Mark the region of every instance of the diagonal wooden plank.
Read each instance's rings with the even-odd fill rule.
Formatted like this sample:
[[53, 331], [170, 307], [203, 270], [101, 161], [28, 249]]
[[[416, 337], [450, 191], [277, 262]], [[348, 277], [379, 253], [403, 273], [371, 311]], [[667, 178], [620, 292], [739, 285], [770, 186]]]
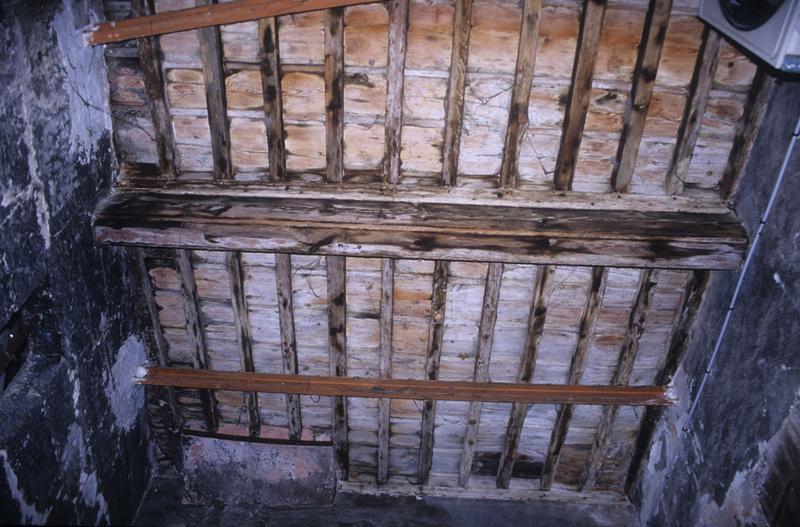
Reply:
[[386, 74], [387, 82], [385, 133], [384, 182], [391, 185], [399, 184], [401, 165], [402, 126], [405, 59], [406, 55], [409, 5], [409, 0], [389, 0], [389, 8], [388, 65]]
[[[346, 358], [346, 259], [342, 256], [326, 256], [327, 278], [327, 296], [329, 341], [328, 345], [331, 377], [347, 377]], [[334, 446], [334, 458], [337, 469], [337, 478], [341, 481], [346, 481], [349, 475], [348, 427], [347, 414], [347, 403], [345, 397], [337, 396], [331, 398], [332, 412], [332, 438]]]
[[[241, 356], [241, 370], [247, 372], [256, 372], [253, 357], [253, 341], [248, 306], [245, 293], [245, 273], [240, 251], [231, 251], [226, 253], [226, 265], [231, 293], [231, 300], [238, 343], [240, 348]], [[254, 437], [260, 436], [261, 420], [257, 393], [245, 392], [244, 395], [249, 417], [249, 436]]]
[[737, 186], [740, 176], [744, 169], [761, 122], [774, 88], [776, 79], [768, 73], [767, 67], [759, 66], [752, 84], [744, 109], [744, 113], [737, 126], [737, 131], [727, 163], [720, 180], [719, 189], [721, 198], [726, 201], [730, 199]]
[[617, 192], [627, 192], [632, 179], [658, 70], [661, 54], [669, 23], [672, 0], [651, 0], [645, 19], [641, 42], [633, 77], [632, 87], [626, 105], [622, 130], [615, 163], [611, 178], [611, 188]]
[[[146, 263], [144, 249], [138, 248], [135, 249], [137, 266], [141, 281], [142, 291], [151, 321], [154, 339], [156, 346], [156, 355], [159, 366], [168, 367], [170, 364], [168, 353], [168, 345], [164, 336], [162, 327], [158, 313], [158, 307], [156, 303], [154, 290]], [[171, 420], [174, 426], [179, 429], [182, 424], [182, 418], [174, 388], [168, 387], [166, 391], [167, 397], [167, 401], [171, 414]]]
[[325, 57], [324, 73], [326, 120], [326, 178], [328, 183], [341, 183], [343, 178], [343, 164], [344, 142], [343, 136], [344, 124], [343, 118], [344, 112], [344, 7], [325, 10], [325, 28], [324, 35]]
[[[161, 174], [169, 180], [174, 179], [177, 175], [176, 164], [175, 143], [170, 112], [166, 102], [166, 84], [163, 76], [160, 45], [157, 37], [148, 37], [139, 40], [138, 44], [140, 65], [142, 69], [148, 101], [153, 123], [154, 135]], [[154, 13], [153, 0], [131, 0], [131, 12], [133, 16], [139, 17]]]
[[[517, 376], [517, 383], [528, 383], [532, 380], [540, 341], [543, 331], [548, 308], [549, 300], [555, 284], [553, 278], [555, 268], [551, 266], [541, 266], [537, 273], [534, 295], [530, 311], [526, 341], [522, 353]], [[516, 403], [512, 406], [504, 440], [504, 444], [499, 464], [497, 478], [497, 488], [508, 488], [512, 474], [515, 458], [529, 404]]]
[[[578, 337], [568, 371], [566, 383], [571, 386], [580, 383], [585, 370], [590, 340], [593, 337], [606, 285], [608, 272], [606, 268], [594, 267], [592, 271], [591, 283], [579, 324]], [[574, 407], [570, 405], [562, 405], [558, 408], [553, 430], [542, 470], [540, 485], [541, 490], [549, 490], [556, 472], [561, 452], [568, 431]]]
[[[655, 378], [655, 382], [663, 386], [669, 385], [687, 349], [691, 330], [694, 325], [696, 315], [700, 307], [709, 277], [709, 271], [693, 271], [689, 276], [680, 307], [672, 326], [668, 350]], [[625, 492], [629, 495], [638, 480], [645, 460], [649, 452], [656, 427], [665, 412], [648, 406], [644, 411], [636, 438], [634, 449], [625, 483]]]
[[[184, 249], [176, 249], [176, 256], [183, 297], [184, 310], [187, 327], [187, 332], [194, 351], [193, 360], [195, 369], [204, 370], [208, 369], [209, 360], [204, 330], [200, 316], [201, 313], [191, 257], [191, 251]], [[217, 429], [219, 424], [219, 414], [217, 408], [217, 402], [212, 390], [201, 390], [199, 393], [207, 430], [214, 433]]]
[[285, 145], [280, 64], [278, 34], [278, 20], [273, 17], [258, 20], [258, 26], [260, 53], [261, 61], [260, 65], [263, 97], [263, 106], [269, 156], [269, 179], [273, 181], [281, 181], [286, 179], [286, 154]]
[[446, 186], [455, 186], [457, 178], [459, 156], [463, 118], [464, 98], [469, 50], [469, 42], [472, 23], [472, 0], [455, 0], [455, 9], [452, 51], [447, 93], [445, 105], [446, 119], [445, 124], [443, 148], [442, 183]]
[[[636, 296], [630, 314], [625, 339], [621, 348], [616, 367], [611, 383], [615, 386], [623, 386], [627, 385], [639, 347], [640, 338], [643, 333], [647, 317], [658, 280], [658, 270], [647, 269], [641, 272]], [[617, 414], [618, 406], [605, 406], [597, 428], [591, 450], [580, 479], [579, 490], [590, 489], [594, 487], [597, 475], [607, 454], [608, 440]]]
[[[297, 348], [295, 330], [292, 290], [291, 267], [291, 256], [284, 253], [276, 253], [275, 257], [279, 323], [281, 338], [281, 351], [283, 370], [285, 374], [298, 375]], [[302, 424], [301, 405], [299, 396], [291, 394], [286, 394], [286, 400], [289, 434], [291, 440], [300, 440], [302, 436]]]
[[705, 26], [703, 34], [701, 48], [699, 49], [688, 96], [669, 169], [665, 181], [665, 189], [670, 194], [680, 194], [683, 190], [684, 183], [689, 169], [707, 105], [715, 74], [718, 63], [722, 37], [709, 26]]
[[564, 121], [559, 150], [554, 176], [554, 188], [559, 191], [571, 190], [591, 94], [593, 73], [599, 47], [600, 36], [607, 5], [606, 0], [585, 0], [582, 13], [571, 82], [568, 95]]
[[[449, 277], [449, 262], [436, 261], [433, 274], [433, 286], [431, 302], [431, 312], [425, 368], [425, 380], [434, 380], [438, 379], [438, 373], [441, 356], [444, 327], [446, 300], [446, 294]], [[435, 400], [424, 400], [421, 425], [419, 457], [417, 475], [417, 484], [422, 485], [427, 482], [432, 463], [434, 440], [435, 412]]]
[[519, 157], [522, 142], [528, 128], [528, 111], [531, 87], [534, 73], [539, 27], [539, 16], [542, 0], [524, 0], [515, 74], [508, 119], [500, 175], [500, 186], [504, 188], [514, 188], [517, 182]]
[[[219, 26], [205, 27], [197, 32], [200, 46], [200, 55], [204, 79], [206, 100], [211, 140], [211, 145], [214, 168], [214, 180], [223, 183], [228, 182], [233, 179], [233, 169], [231, 159], [231, 146], [229, 125], [227, 117], [227, 106], [222, 46]], [[211, 3], [216, 3], [216, 0], [196, 0], [197, 4], [202, 6]]]
[[[395, 262], [391, 259], [382, 259], [382, 270], [380, 316], [380, 344], [379, 375], [380, 379], [392, 379], [392, 351], [394, 296], [394, 278]], [[378, 424], [377, 483], [382, 485], [388, 481], [389, 456], [389, 441], [391, 418], [391, 406], [389, 398], [380, 398], [378, 402]]]
[[[494, 330], [497, 317], [497, 311], [504, 264], [495, 262], [489, 264], [488, 268], [478, 335], [478, 343], [473, 381], [483, 383], [489, 381], [489, 368], [494, 336]], [[467, 485], [470, 476], [479, 427], [482, 408], [482, 402], [474, 401], [470, 403], [467, 418], [467, 423], [462, 450], [462, 456], [459, 474], [459, 485], [463, 487]]]

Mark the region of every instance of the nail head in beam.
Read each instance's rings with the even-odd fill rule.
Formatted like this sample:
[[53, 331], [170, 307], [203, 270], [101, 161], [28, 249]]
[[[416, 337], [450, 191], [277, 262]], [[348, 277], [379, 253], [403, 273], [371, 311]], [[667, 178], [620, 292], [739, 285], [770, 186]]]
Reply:
[[571, 190], [591, 94], [593, 74], [599, 48], [599, 42], [607, 5], [606, 0], [585, 0], [581, 17], [580, 30], [576, 48], [571, 84], [570, 83], [564, 122], [554, 177], [554, 189], [560, 191]]
[[645, 406], [667, 406], [674, 403], [666, 387], [646, 386], [617, 386], [565, 385], [518, 383], [479, 383], [459, 381], [437, 381], [402, 379], [356, 378], [274, 374], [150, 367], [144, 369], [144, 374], [136, 380], [140, 384], [158, 386], [171, 386], [189, 389], [248, 391], [263, 393], [282, 393], [334, 397], [389, 398], [387, 399], [471, 401], [535, 404], [574, 404]]
[[409, 0], [389, 0], [389, 33], [387, 79], [384, 172], [385, 183], [395, 185], [399, 184], [401, 165], [402, 125], [404, 82], [404, 73], [407, 42]]
[[[653, 296], [658, 280], [659, 272], [649, 269], [641, 271], [637, 294], [629, 318], [627, 330], [619, 356], [611, 384], [615, 386], [624, 386], [628, 383], [639, 347], [640, 338], [643, 333]], [[594, 487], [597, 476], [608, 449], [608, 442], [614, 423], [618, 407], [614, 406], [603, 407], [603, 413], [595, 434], [591, 450], [580, 479], [579, 490], [590, 489]]]
[[[329, 351], [330, 372], [333, 377], [347, 377], [346, 360], [346, 259], [342, 256], [326, 256], [327, 276], [327, 296], [329, 339], [328, 347]], [[335, 396], [331, 398], [332, 412], [332, 438], [334, 445], [334, 456], [337, 467], [337, 475], [339, 480], [344, 481], [348, 479], [349, 468], [347, 406], [345, 398], [341, 396]]]
[[[200, 308], [193, 268], [191, 251], [184, 249], [176, 249], [176, 256], [184, 302], [184, 311], [186, 319], [188, 336], [194, 350], [193, 357], [195, 370], [207, 370], [209, 361], [204, 329], [200, 317]], [[211, 389], [200, 390], [201, 403], [207, 429], [211, 432], [215, 432], [219, 424], [219, 416], [215, 397]]]
[[[245, 273], [240, 251], [231, 251], [226, 253], [226, 263], [231, 293], [231, 302], [233, 309], [234, 320], [241, 356], [241, 370], [247, 372], [255, 372], [253, 356], [253, 341], [248, 306], [245, 293]], [[245, 400], [249, 417], [249, 434], [254, 437], [260, 437], [261, 421], [257, 394], [244, 392]]]
[[472, 0], [455, 0], [455, 8], [453, 38], [450, 69], [446, 99], [446, 115], [443, 148], [442, 184], [446, 186], [455, 186], [457, 178], [458, 164], [463, 118], [464, 97], [469, 51], [469, 44], [472, 21]]
[[522, 18], [514, 82], [513, 86], [500, 173], [500, 186], [504, 188], [516, 188], [518, 173], [518, 167], [521, 145], [528, 128], [528, 111], [531, 87], [534, 73], [538, 38], [540, 12], [542, 0], [524, 0]]
[[[392, 379], [392, 366], [391, 362], [393, 333], [394, 279], [395, 262], [391, 259], [382, 259], [382, 267], [380, 321], [380, 344], [379, 377], [383, 379]], [[380, 486], [388, 481], [389, 455], [389, 441], [391, 418], [391, 408], [390, 399], [383, 398], [378, 400], [378, 423], [377, 482]]]
[[343, 160], [344, 140], [343, 136], [344, 96], [344, 8], [340, 7], [326, 10], [325, 15], [324, 45], [325, 49], [324, 79], [325, 89], [326, 121], [326, 177], [328, 183], [341, 183], [343, 178]]
[[281, 181], [286, 179], [286, 155], [284, 135], [284, 128], [278, 33], [278, 23], [276, 18], [272, 17], [258, 20], [258, 29], [261, 61], [260, 65], [263, 97], [263, 106], [269, 156], [269, 177], [271, 181]]
[[[431, 315], [429, 323], [429, 332], [425, 368], [425, 378], [431, 382], [437, 379], [441, 356], [444, 330], [446, 295], [449, 277], [449, 263], [437, 260], [434, 265], [433, 278], [433, 286], [431, 304]], [[423, 406], [421, 425], [419, 458], [417, 476], [417, 484], [423, 485], [427, 482], [432, 463], [434, 440], [435, 410], [435, 400], [425, 399]]]
[[[489, 381], [489, 371], [500, 290], [504, 265], [496, 262], [489, 264], [488, 268], [478, 335], [478, 345], [473, 378], [474, 382], [484, 383]], [[469, 480], [471, 472], [475, 446], [478, 434], [482, 409], [482, 401], [472, 401], [469, 406], [467, 421], [462, 450], [462, 456], [459, 474], [459, 485], [465, 487]]]
[[[216, 26], [202, 28], [198, 33], [198, 38], [200, 46], [200, 55], [204, 77], [206, 100], [211, 140], [211, 146], [214, 168], [214, 181], [225, 183], [233, 179], [233, 170], [231, 158], [231, 146], [229, 125], [227, 115], [227, 106], [222, 46], [220, 28]], [[213, 3], [217, 0], [196, 0], [198, 4]]]
[[199, 6], [192, 8], [177, 10], [101, 24], [88, 36], [88, 44], [93, 45], [106, 44], [144, 37], [185, 31], [279, 16], [352, 5], [375, 3], [376, 0], [303, 0], [242, 0], [231, 2]]
[[666, 191], [670, 194], [676, 195], [682, 192], [691, 162], [708, 101], [718, 63], [722, 37], [714, 30], [707, 26], [703, 30], [702, 44], [697, 57], [689, 92], [677, 137], [672, 159], [665, 181]]
[[[169, 179], [177, 177], [175, 146], [175, 140], [173, 132], [171, 116], [166, 103], [166, 87], [162, 69], [160, 44], [156, 37], [142, 38], [138, 43], [139, 57], [152, 119], [160, 171]], [[151, 0], [131, 0], [131, 11], [134, 16], [143, 16], [152, 13]]]
[[759, 66], [755, 76], [746, 102], [744, 106], [744, 113], [737, 126], [737, 130], [729, 157], [725, 168], [721, 177], [719, 187], [721, 199], [726, 201], [730, 199], [736, 189], [741, 173], [743, 172], [758, 130], [775, 85], [775, 78], [770, 75], [765, 66]]
[[611, 178], [611, 188], [617, 192], [627, 192], [632, 179], [654, 87], [664, 42], [669, 23], [672, 0], [651, 0], [645, 19], [641, 42], [634, 73], [632, 87], [626, 105], [622, 130], [615, 163]]
[[[298, 374], [297, 350], [294, 317], [291, 272], [291, 255], [283, 253], [276, 253], [275, 257], [279, 323], [281, 339], [281, 349], [283, 373], [294, 375]], [[300, 397], [295, 394], [286, 394], [286, 400], [289, 436], [293, 440], [299, 440], [302, 435], [302, 419]]]
[[[554, 267], [545, 265], [538, 269], [533, 300], [530, 311], [526, 341], [520, 361], [517, 377], [517, 383], [529, 383], [533, 377], [540, 342], [547, 313], [549, 301], [554, 285]], [[512, 474], [518, 445], [528, 408], [528, 404], [520, 403], [514, 403], [511, 410], [498, 469], [497, 480], [497, 488], [508, 488]]]
[[[607, 269], [602, 267], [594, 267], [592, 270], [591, 283], [579, 324], [578, 337], [572, 357], [567, 376], [567, 384], [578, 384], [581, 380], [585, 371], [590, 341], [594, 334], [599, 313], [606, 286], [608, 273]], [[550, 489], [556, 472], [562, 449], [569, 427], [573, 411], [573, 405], [560, 405], [557, 410], [556, 418], [542, 470], [542, 476], [540, 482], [540, 488], [545, 491]]]

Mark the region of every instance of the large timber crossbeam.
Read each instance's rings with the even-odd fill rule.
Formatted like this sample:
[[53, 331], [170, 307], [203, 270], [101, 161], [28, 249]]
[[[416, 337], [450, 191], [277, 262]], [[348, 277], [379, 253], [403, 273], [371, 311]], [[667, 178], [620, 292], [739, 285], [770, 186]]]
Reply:
[[735, 215], [720, 207], [669, 209], [669, 198], [651, 200], [644, 206], [622, 208], [619, 202], [629, 198], [570, 195], [540, 200], [451, 200], [447, 194], [399, 198], [375, 193], [251, 192], [230, 189], [223, 192], [119, 191], [105, 200], [94, 213], [97, 241], [115, 244], [199, 249], [334, 255], [568, 265], [721, 269], [737, 268], [748, 240]]

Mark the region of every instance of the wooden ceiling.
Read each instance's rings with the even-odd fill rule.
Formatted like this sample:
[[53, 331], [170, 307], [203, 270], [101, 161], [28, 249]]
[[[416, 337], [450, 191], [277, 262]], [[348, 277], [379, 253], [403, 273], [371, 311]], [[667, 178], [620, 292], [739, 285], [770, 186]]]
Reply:
[[[357, 491], [575, 499], [616, 499], [635, 481], [661, 407], [632, 400], [618, 405], [598, 397], [609, 386], [662, 390], [676, 371], [710, 269], [736, 268], [748, 243], [738, 220], [725, 207], [747, 155], [772, 83], [764, 72], [694, 17], [694, 1], [390, 0], [139, 38], [106, 47], [116, 147], [122, 171], [117, 191], [94, 213], [98, 241], [136, 246], [154, 327], [155, 361], [162, 367], [214, 370], [222, 377], [151, 375], [151, 383], [169, 385], [167, 405], [153, 410], [155, 428], [167, 411], [188, 431], [334, 446], [341, 486]], [[417, 395], [458, 388], [449, 382], [477, 383], [463, 401], [354, 397], [336, 377], [374, 379], [373, 392], [408, 378], [424, 382]], [[532, 384], [523, 399], [486, 399], [474, 394], [486, 383]], [[194, 0], [132, 0], [137, 16], [194, 7]], [[129, 1], [105, 1], [109, 20], [131, 17]], [[596, 399], [568, 399], [571, 385], [586, 385]], [[544, 403], [531, 393], [554, 384], [559, 397]], [[296, 374], [323, 377], [296, 388]], [[95, 40], [125, 27], [98, 30]], [[240, 4], [212, 6], [217, 13]]]

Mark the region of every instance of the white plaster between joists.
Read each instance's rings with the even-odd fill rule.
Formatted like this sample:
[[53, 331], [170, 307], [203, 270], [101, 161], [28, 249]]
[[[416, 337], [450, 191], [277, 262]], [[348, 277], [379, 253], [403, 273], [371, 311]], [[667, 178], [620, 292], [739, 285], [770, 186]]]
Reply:
[[25, 498], [23, 490], [19, 488], [19, 482], [16, 474], [8, 459], [7, 450], [0, 450], [0, 456], [6, 476], [7, 483], [12, 497], [19, 507], [21, 516], [21, 523], [26, 524], [44, 524], [49, 516], [50, 508], [43, 512], [39, 512], [35, 505], [28, 502]]

